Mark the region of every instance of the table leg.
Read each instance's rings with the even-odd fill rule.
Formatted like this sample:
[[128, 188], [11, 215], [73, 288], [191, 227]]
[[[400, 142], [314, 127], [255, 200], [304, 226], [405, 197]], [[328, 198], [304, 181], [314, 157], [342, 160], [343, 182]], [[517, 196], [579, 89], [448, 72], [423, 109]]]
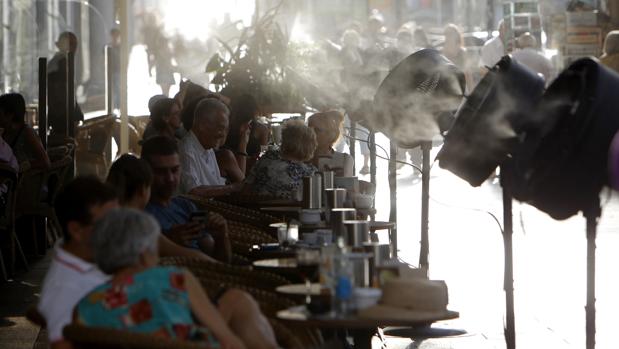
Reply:
[[372, 349], [372, 339], [377, 329], [372, 329], [363, 329], [351, 330], [350, 333], [352, 334], [354, 342], [354, 349]]

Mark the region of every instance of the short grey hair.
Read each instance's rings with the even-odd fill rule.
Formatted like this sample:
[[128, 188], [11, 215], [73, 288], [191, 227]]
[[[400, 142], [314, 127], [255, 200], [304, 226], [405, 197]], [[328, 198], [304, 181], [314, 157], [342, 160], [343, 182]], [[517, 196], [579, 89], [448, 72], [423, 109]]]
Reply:
[[537, 46], [537, 39], [533, 35], [528, 32], [526, 32], [518, 37], [517, 40], [518, 46], [521, 48], [536, 48]]
[[107, 274], [112, 274], [124, 268], [137, 265], [140, 259], [140, 255], [145, 252], [156, 252], [158, 247], [158, 239], [160, 232], [159, 224], [153, 217], [139, 210], [127, 208], [117, 208], [111, 210], [95, 224], [91, 241], [95, 261], [100, 270]]
[[316, 136], [313, 130], [306, 125], [300, 120], [289, 120], [284, 123], [281, 132], [281, 153], [287, 155], [292, 156], [303, 161], [308, 161], [313, 157], [317, 144]]
[[206, 120], [212, 116], [217, 112], [223, 111], [228, 117], [230, 113], [228, 106], [219, 100], [214, 98], [205, 98], [199, 102], [194, 112], [194, 124], [197, 124], [199, 120], [206, 119]]
[[613, 30], [608, 33], [605, 39], [604, 44], [604, 55], [609, 55], [619, 53], [619, 30]]

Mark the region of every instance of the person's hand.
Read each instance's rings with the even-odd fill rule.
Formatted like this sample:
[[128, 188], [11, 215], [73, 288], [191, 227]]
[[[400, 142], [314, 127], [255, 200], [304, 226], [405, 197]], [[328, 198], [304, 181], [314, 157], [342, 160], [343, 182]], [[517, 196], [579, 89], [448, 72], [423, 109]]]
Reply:
[[247, 144], [248, 144], [251, 131], [251, 127], [250, 127], [249, 123], [242, 125], [239, 129], [239, 147], [238, 151], [242, 153], [245, 153], [247, 148]]
[[201, 231], [205, 228], [204, 224], [199, 222], [191, 222], [189, 223], [172, 226], [169, 230], [164, 233], [168, 238], [179, 245], [187, 247], [191, 245], [191, 241], [198, 239], [201, 235]]
[[227, 227], [227, 222], [225, 218], [219, 214], [211, 212], [209, 211], [207, 221], [207, 226], [206, 226], [210, 233], [216, 233], [223, 234], [227, 233], [228, 225]]

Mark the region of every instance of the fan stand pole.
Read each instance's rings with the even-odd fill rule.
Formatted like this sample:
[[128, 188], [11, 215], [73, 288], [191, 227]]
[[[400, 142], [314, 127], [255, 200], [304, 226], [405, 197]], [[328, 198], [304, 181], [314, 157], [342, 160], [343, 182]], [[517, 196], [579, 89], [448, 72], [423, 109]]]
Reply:
[[598, 219], [601, 214], [601, 209], [598, 201], [597, 205], [592, 205], [592, 209], [585, 211], [584, 215], [586, 219], [587, 256], [587, 298], [585, 310], [586, 310], [586, 349], [595, 349], [596, 319], [595, 296], [595, 263], [596, 258], [595, 254], [596, 246], [596, 239]]
[[429, 227], [429, 197], [430, 175], [430, 153], [432, 146], [432, 141], [425, 141], [421, 143], [422, 157], [422, 187], [421, 210], [421, 230], [420, 253], [419, 262], [420, 268], [424, 269], [427, 275], [429, 271], [429, 233], [428, 235]]
[[506, 315], [504, 333], [507, 349], [516, 349], [516, 344], [515, 321], [513, 275], [513, 247], [512, 243], [513, 229], [512, 206], [512, 196], [511, 187], [507, 176], [509, 164], [504, 164], [500, 167], [503, 204], [503, 229], [504, 251], [504, 286], [506, 306]]
[[356, 131], [357, 123], [354, 121], [350, 120], [349, 144], [349, 151], [351, 156], [353, 160], [353, 174], [356, 174]]
[[[388, 179], [390, 191], [390, 213], [389, 220], [392, 222], [397, 222], [397, 170], [396, 166], [397, 146], [392, 140], [390, 143], [390, 153], [388, 167]], [[390, 242], [392, 249], [393, 258], [397, 257], [398, 250], [397, 243], [397, 233], [396, 228], [391, 230]]]
[[[368, 139], [369, 143], [368, 145], [370, 153], [370, 182], [376, 187], [376, 169], [377, 165], [376, 161], [377, 159], [376, 152], [375, 133], [373, 130], [369, 130], [369, 135]], [[371, 221], [375, 221], [375, 212], [370, 213]], [[374, 202], [372, 207], [375, 207]]]

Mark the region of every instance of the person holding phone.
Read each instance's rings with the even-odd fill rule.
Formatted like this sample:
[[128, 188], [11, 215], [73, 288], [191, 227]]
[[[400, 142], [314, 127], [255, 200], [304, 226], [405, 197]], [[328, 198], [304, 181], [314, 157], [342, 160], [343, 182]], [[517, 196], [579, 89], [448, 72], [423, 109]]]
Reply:
[[197, 249], [221, 261], [229, 262], [231, 257], [231, 248], [228, 233], [227, 221], [216, 213], [199, 211], [192, 201], [180, 196], [175, 196], [179, 186], [181, 173], [181, 166], [176, 141], [163, 136], [159, 136], [148, 139], [142, 146], [142, 158], [149, 164], [153, 172], [153, 182], [151, 188], [151, 196], [145, 210], [154, 216], [161, 226], [163, 234], [171, 240], [182, 246]]

